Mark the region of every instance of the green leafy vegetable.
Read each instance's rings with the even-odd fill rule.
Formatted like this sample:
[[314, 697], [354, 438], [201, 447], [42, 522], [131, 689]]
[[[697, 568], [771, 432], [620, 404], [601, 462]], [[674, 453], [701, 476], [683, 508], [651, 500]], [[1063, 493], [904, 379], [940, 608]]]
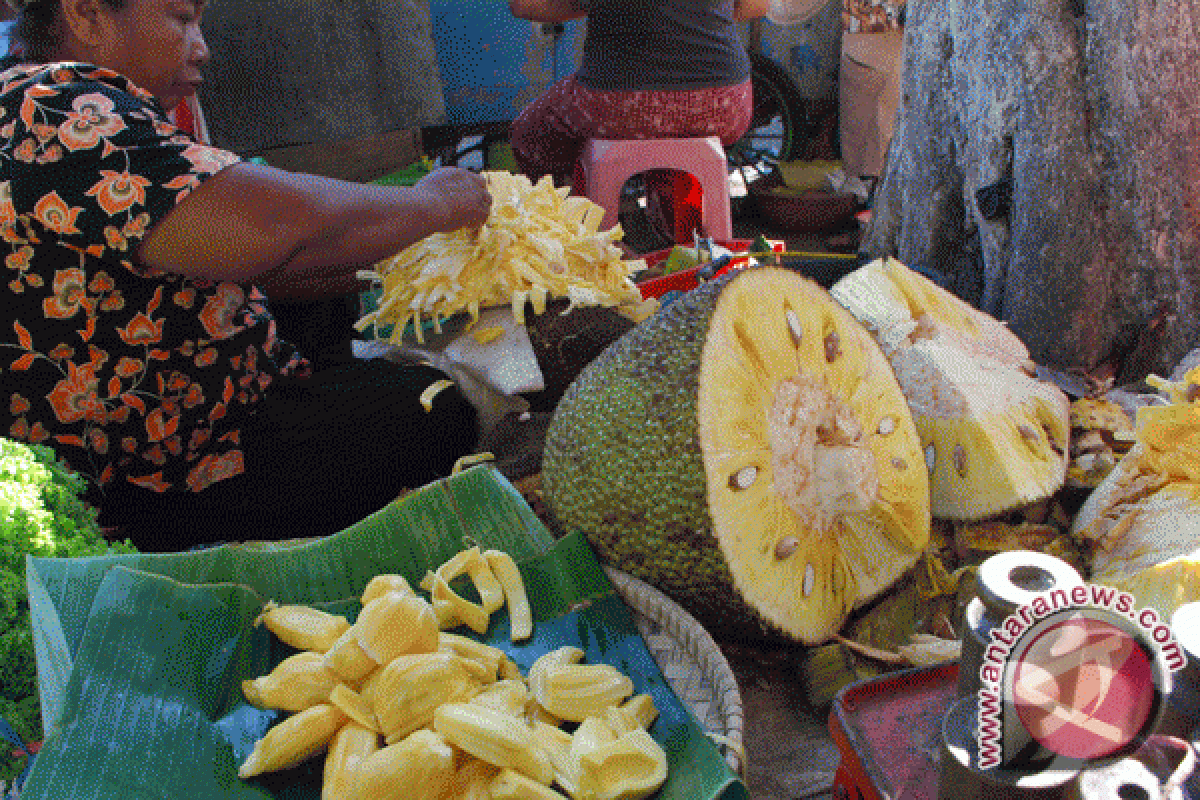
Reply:
[[[0, 713], [28, 743], [42, 739], [34, 652], [25, 575], [27, 555], [46, 557], [75, 557], [106, 554], [112, 552], [135, 552], [131, 544], [107, 542], [96, 521], [96, 511], [81, 500], [86, 481], [57, 461], [54, 452], [46, 446], [24, 444], [0, 436]], [[0, 781], [11, 781], [19, 774], [22, 763], [0, 757]]]

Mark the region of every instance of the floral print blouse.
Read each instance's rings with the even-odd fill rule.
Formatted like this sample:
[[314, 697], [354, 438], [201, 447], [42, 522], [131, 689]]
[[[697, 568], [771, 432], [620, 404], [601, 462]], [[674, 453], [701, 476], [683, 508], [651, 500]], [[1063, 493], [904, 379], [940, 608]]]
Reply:
[[0, 251], [5, 264], [0, 298], [0, 435], [49, 446], [75, 470], [102, 485], [124, 480], [157, 491], [196, 491], [245, 471], [239, 427], [274, 378], [307, 370], [307, 363], [278, 338], [263, 295], [251, 285], [203, 280], [149, 269], [134, 261], [135, 250], [148, 231], [206, 178], [241, 160], [236, 154], [199, 144], [172, 125], [156, 99], [113, 71], [80, 63], [17, 66], [0, 73]]

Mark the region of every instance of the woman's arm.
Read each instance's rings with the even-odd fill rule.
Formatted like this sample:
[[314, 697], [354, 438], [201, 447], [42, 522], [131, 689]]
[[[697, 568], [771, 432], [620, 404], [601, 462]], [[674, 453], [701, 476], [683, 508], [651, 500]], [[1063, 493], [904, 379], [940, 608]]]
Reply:
[[737, 20], [745, 20], [754, 19], [765, 15], [769, 6], [769, 0], [735, 0], [734, 7], [734, 18]]
[[213, 280], [252, 281], [272, 297], [311, 298], [354, 292], [359, 286], [354, 273], [392, 255], [429, 234], [484, 223], [492, 203], [482, 176], [462, 169], [438, 169], [411, 188], [380, 187], [335, 180], [244, 163], [235, 165], [210, 178], [178, 204], [151, 230], [137, 251], [141, 263], [152, 268]]
[[516, 17], [544, 23], [558, 23], [585, 16], [588, 8], [589, 0], [509, 0], [510, 11]]

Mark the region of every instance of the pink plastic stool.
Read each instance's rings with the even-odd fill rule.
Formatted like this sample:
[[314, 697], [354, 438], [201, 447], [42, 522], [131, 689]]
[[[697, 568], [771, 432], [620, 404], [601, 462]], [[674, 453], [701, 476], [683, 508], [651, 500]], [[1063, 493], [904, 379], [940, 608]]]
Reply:
[[732, 221], [726, 155], [719, 137], [703, 138], [620, 140], [591, 139], [586, 142], [577, 166], [577, 189], [606, 210], [601, 227], [607, 229], [617, 224], [621, 192], [624, 183], [633, 175], [652, 169], [673, 169], [690, 174], [698, 180], [703, 190], [702, 217], [707, 234], [713, 239], [732, 239]]

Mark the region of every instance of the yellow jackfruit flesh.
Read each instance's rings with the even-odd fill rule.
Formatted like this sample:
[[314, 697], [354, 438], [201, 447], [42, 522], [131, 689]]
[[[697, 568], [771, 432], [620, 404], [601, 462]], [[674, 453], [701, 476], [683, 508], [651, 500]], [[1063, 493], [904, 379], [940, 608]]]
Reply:
[[633, 693], [633, 683], [628, 677], [610, 665], [600, 664], [571, 664], [552, 667], [547, 671], [533, 695], [540, 705], [559, 719], [578, 723], [587, 717], [603, 713], [607, 708], [621, 703]]
[[465, 573], [469, 575], [481, 599], [480, 605], [488, 615], [504, 606], [504, 595], [502, 587], [479, 548], [475, 546], [462, 551], [438, 568], [437, 574], [448, 583], [461, 574]]
[[1006, 326], [891, 258], [873, 262], [838, 280], [829, 293], [873, 333], [892, 366], [916, 423], [930, 476], [932, 516], [949, 519], [978, 520], [1046, 498], [1064, 484], [1069, 436], [1068, 399], [1057, 387], [1035, 378], [1027, 348]]
[[497, 550], [488, 550], [483, 554], [493, 574], [501, 586], [509, 614], [510, 624], [510, 637], [513, 642], [521, 641], [529, 638], [532, 634], [532, 613], [521, 575], [510, 554]]
[[267, 603], [254, 624], [262, 624], [283, 642], [299, 650], [308, 650], [325, 653], [350, 626], [350, 622], [344, 617], [306, 606], [294, 605], [280, 605], [272, 601]]
[[402, 575], [384, 573], [373, 576], [364, 588], [360, 601], [364, 607], [377, 597], [388, 592], [398, 592], [402, 594], [415, 594], [407, 580]]
[[640, 319], [653, 312], [658, 301], [644, 301], [631, 276], [645, 268], [644, 260], [625, 261], [617, 242], [623, 236], [620, 226], [600, 232], [603, 210], [586, 197], [571, 196], [569, 188], [555, 187], [548, 177], [534, 184], [521, 175], [497, 171], [483, 173], [493, 198], [489, 219], [480, 227], [433, 234], [377, 265], [374, 275], [381, 284], [383, 296], [378, 308], [355, 323], [358, 329], [394, 324], [393, 341], [400, 344], [408, 323], [413, 322], [416, 339], [423, 342], [422, 321], [430, 318], [439, 333], [441, 321], [463, 311], [478, 322], [480, 309], [492, 306], [511, 306], [514, 319], [523, 325], [526, 303], [531, 304], [535, 313], [542, 313], [551, 297], [567, 297], [573, 307], [594, 306], [615, 307], [630, 318]]
[[547, 786], [554, 782], [554, 769], [549, 757], [538, 745], [531, 729], [521, 720], [503, 712], [477, 704], [465, 703], [446, 703], [437, 708], [433, 720], [433, 728], [453, 745], [482, 760], [499, 767], [516, 770], [532, 780]]
[[526, 685], [522, 680], [506, 679], [488, 685], [480, 692], [471, 698], [468, 702], [479, 704], [511, 715], [518, 718], [524, 717], [531, 696]]
[[455, 776], [455, 752], [441, 736], [432, 731], [425, 729], [416, 731], [397, 742], [389, 745], [362, 759], [356, 766], [357, 783], [354, 787], [352, 797], [364, 800], [441, 800]]
[[442, 796], [443, 800], [493, 800], [491, 793], [492, 782], [501, 772], [500, 768], [482, 761], [469, 755], [464, 754], [458, 759], [459, 763], [451, 780]]
[[321, 800], [342, 800], [350, 795], [356, 784], [357, 772], [356, 767], [359, 762], [379, 750], [379, 738], [376, 732], [351, 721], [341, 727], [335, 735], [328, 749], [323, 770]]
[[584, 656], [583, 650], [573, 646], [563, 646], [544, 654], [538, 657], [531, 666], [528, 673], [528, 679], [531, 691], [535, 697], [539, 694], [544, 693], [543, 683], [546, 675], [549, 671], [560, 666], [574, 664], [581, 662]]
[[554, 783], [564, 790], [568, 795], [575, 796], [577, 790], [578, 772], [578, 759], [571, 758], [572, 735], [557, 726], [542, 722], [534, 722], [531, 727], [535, 743], [549, 757], [554, 773]]
[[642, 728], [648, 730], [657, 718], [659, 713], [651, 696], [643, 693], [630, 698], [620, 707], [622, 711], [632, 716]]
[[559, 523], [584, 531], [602, 559], [664, 591], [712, 629], [743, 635], [778, 634], [806, 643], [824, 642], [840, 628], [850, 611], [887, 589], [913, 564], [929, 539], [929, 480], [912, 417], [891, 369], [872, 336], [820, 287], [790, 271], [763, 267], [736, 271], [691, 291], [622, 337], [583, 370], [559, 404], [547, 434], [542, 475], [545, 499]]
[[509, 769], [505, 769], [496, 776], [489, 788], [491, 800], [568, 800], [568, 798], [548, 786], [532, 780], [519, 772]]
[[1111, 471], [1124, 453], [1128, 452], [1133, 442], [1133, 424], [1128, 414], [1120, 405], [1101, 397], [1084, 397], [1073, 401], [1070, 406], [1069, 418], [1071, 427], [1070, 458], [1066, 475], [1066, 484], [1074, 488], [1094, 489]]
[[580, 774], [577, 800], [642, 800], [657, 791], [667, 779], [667, 757], [659, 744], [646, 731], [636, 730], [619, 736], [610, 741], [583, 752], [580, 757]]
[[[379, 576], [363, 594], [366, 604], [356, 623], [345, 629], [327, 652], [305, 651], [284, 660], [270, 673], [243, 685], [248, 699], [263, 706], [299, 710], [270, 729], [239, 768], [241, 778], [289, 768], [326, 750], [321, 799], [486, 800], [566, 800], [551, 784], [571, 797], [640, 797], [644, 777], [631, 779], [632, 759], [645, 761], [645, 753], [605, 756], [603, 768], [593, 768], [591, 795], [579, 793], [584, 755], [631, 733], [643, 734], [658, 714], [649, 695], [632, 696], [633, 681], [611, 666], [582, 664], [583, 650], [568, 645], [544, 654], [531, 666], [528, 684], [517, 665], [500, 649], [429, 625], [416, 626], [414, 618], [429, 622], [432, 610], [397, 576]], [[390, 643], [414, 638], [431, 651], [399, 654], [358, 681], [345, 681], [328, 666], [359, 633], [364, 621]], [[493, 563], [499, 565], [492, 594], [500, 590], [509, 602], [525, 592], [514, 563], [473, 549], [422, 583], [431, 592], [448, 577]], [[283, 608], [273, 621], [280, 630], [311, 632], [333, 616], [302, 607], [270, 605], [264, 615]], [[580, 722], [573, 735], [559, 727], [564, 719]], [[477, 573], [473, 578], [484, 597], [490, 592]], [[414, 627], [428, 628], [433, 634], [413, 634]], [[423, 602], [417, 612], [399, 610]], [[560, 712], [556, 716], [541, 706], [542, 702]], [[326, 638], [344, 626], [327, 628]], [[359, 657], [374, 664], [360, 648]]]
[[383, 667], [371, 688], [369, 697], [381, 729], [391, 744], [430, 724], [437, 709], [443, 704], [468, 699], [480, 690], [481, 684], [473, 678], [465, 660], [446, 652], [399, 656]]
[[1200, 600], [1200, 399], [1200, 367], [1188, 373], [1178, 386], [1159, 381], [1173, 402], [1165, 406], [1147, 406], [1137, 409], [1135, 445], [1084, 502], [1073, 523], [1072, 534], [1092, 548], [1091, 581], [1129, 591], [1141, 606], [1154, 606], [1165, 620], [1182, 604]]
[[379, 726], [370, 703], [359, 694], [344, 684], [338, 684], [329, 694], [328, 702], [337, 707], [355, 723], [359, 726], [367, 728], [377, 733], [379, 732]]
[[489, 615], [482, 605], [468, 600], [457, 593], [441, 575], [434, 574], [431, 579], [431, 590], [432, 606], [436, 614], [435, 618], [440, 628], [455, 627], [460, 624], [465, 624], [478, 634], [485, 634], [489, 624]]
[[243, 693], [249, 702], [259, 708], [296, 712], [326, 702], [332, 689], [338, 684], [338, 676], [325, 666], [324, 658], [320, 653], [305, 651], [285, 658], [268, 674], [242, 683]]
[[364, 607], [353, 627], [359, 645], [367, 656], [380, 665], [386, 664], [398, 655], [433, 652], [437, 648], [439, 631], [436, 616], [430, 603], [419, 596], [393, 592], [388, 592], [374, 599]]
[[485, 682], [490, 683], [497, 680], [502, 666], [507, 658], [506, 654], [500, 649], [457, 634], [443, 631], [438, 634], [437, 651], [450, 652], [463, 658], [471, 660], [481, 665], [487, 675]]
[[355, 630], [353, 625], [340, 636], [323, 656], [325, 666], [342, 680], [352, 683], [359, 683], [378, 668], [379, 664], [367, 654], [360, 644]]
[[264, 773], [291, 768], [325, 751], [330, 742], [349, 718], [337, 708], [329, 704], [321, 704], [306, 709], [287, 718], [272, 728], [255, 745], [251, 753], [239, 768], [238, 775], [244, 779]]

